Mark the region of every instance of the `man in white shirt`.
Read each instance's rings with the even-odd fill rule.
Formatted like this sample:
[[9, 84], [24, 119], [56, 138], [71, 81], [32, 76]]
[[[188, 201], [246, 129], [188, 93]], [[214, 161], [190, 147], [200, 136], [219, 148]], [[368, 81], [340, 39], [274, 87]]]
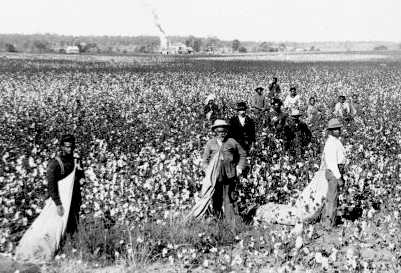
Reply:
[[339, 138], [341, 134], [342, 123], [336, 118], [329, 120], [327, 130], [329, 135], [326, 141], [323, 152], [321, 168], [326, 170], [326, 176], [328, 183], [328, 191], [325, 206], [322, 215], [322, 220], [323, 224], [326, 228], [330, 228], [334, 226], [337, 209], [338, 195], [338, 186], [343, 184], [343, 180], [342, 179], [344, 170], [344, 166], [346, 159], [344, 146], [342, 144]]
[[339, 118], [343, 119], [344, 118], [350, 117], [351, 113], [351, 109], [350, 105], [346, 100], [345, 96], [341, 95], [340, 95], [338, 99], [338, 101], [335, 106], [334, 115]]
[[290, 88], [290, 93], [286, 98], [284, 102], [284, 107], [287, 111], [291, 111], [294, 109], [300, 110], [302, 103], [301, 96], [298, 94], [297, 94], [295, 86]]

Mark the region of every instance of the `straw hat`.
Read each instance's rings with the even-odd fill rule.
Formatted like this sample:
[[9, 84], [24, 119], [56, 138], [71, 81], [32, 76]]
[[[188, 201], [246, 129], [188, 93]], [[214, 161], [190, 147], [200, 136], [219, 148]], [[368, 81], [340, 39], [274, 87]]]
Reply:
[[213, 129], [211, 130], [213, 130], [219, 127], [229, 127], [230, 125], [224, 120], [220, 119], [216, 119], [213, 124], [211, 128]]
[[343, 126], [341, 122], [336, 118], [333, 118], [328, 121], [327, 129], [337, 129], [342, 127]]

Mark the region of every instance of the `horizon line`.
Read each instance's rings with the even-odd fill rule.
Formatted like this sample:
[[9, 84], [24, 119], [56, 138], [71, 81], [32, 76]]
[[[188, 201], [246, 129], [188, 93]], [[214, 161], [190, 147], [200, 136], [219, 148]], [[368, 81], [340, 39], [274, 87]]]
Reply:
[[[203, 39], [212, 38], [216, 38], [222, 41], [229, 41], [238, 40], [241, 42], [254, 42], [261, 43], [265, 42], [284, 43], [335, 43], [348, 42], [355, 43], [368, 42], [372, 43], [376, 42], [397, 43], [401, 43], [401, 41], [389, 40], [310, 40], [306, 41], [288, 40], [242, 40], [238, 38], [231, 39], [227, 39], [221, 38], [217, 36], [198, 36], [191, 34], [186, 35], [165, 35], [168, 37], [182, 37], [182, 38], [186, 37], [205, 38]], [[0, 33], [0, 35], [19, 35], [23, 36], [36, 35], [49, 35], [62, 36], [83, 37], [131, 37], [129, 38], [138, 37], [159, 37], [159, 35], [153, 34], [124, 35], [116, 34], [66, 34], [46, 32], [26, 33], [11, 32], [9, 33]]]

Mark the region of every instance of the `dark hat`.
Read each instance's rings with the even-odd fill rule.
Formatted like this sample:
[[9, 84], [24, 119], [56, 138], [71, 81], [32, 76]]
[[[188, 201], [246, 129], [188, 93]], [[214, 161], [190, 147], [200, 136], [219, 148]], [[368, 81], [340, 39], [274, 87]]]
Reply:
[[291, 88], [290, 86], [290, 91], [294, 90], [295, 91], [296, 91], [296, 87], [292, 86]]
[[247, 105], [246, 102], [238, 102], [236, 108], [237, 112], [238, 111], [244, 110], [243, 111], [247, 109]]
[[263, 87], [259, 86], [255, 88], [255, 91], [262, 91], [265, 89]]
[[67, 135], [63, 135], [60, 140], [60, 145], [62, 145], [66, 142], [73, 143], [71, 144], [75, 145], [75, 137], [71, 134], [65, 134]]

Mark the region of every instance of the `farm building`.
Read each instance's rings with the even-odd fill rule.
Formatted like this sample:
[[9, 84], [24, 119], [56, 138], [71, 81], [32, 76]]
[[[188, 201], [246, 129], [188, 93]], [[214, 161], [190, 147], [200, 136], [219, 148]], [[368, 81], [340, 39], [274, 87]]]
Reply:
[[193, 52], [193, 48], [191, 47], [189, 47], [182, 43], [176, 43], [178, 44], [169, 45], [165, 48], [161, 50], [161, 54], [165, 55], [174, 54], [192, 54]]
[[66, 49], [66, 53], [69, 54], [79, 54], [80, 52], [79, 47], [77, 46], [68, 46]]

